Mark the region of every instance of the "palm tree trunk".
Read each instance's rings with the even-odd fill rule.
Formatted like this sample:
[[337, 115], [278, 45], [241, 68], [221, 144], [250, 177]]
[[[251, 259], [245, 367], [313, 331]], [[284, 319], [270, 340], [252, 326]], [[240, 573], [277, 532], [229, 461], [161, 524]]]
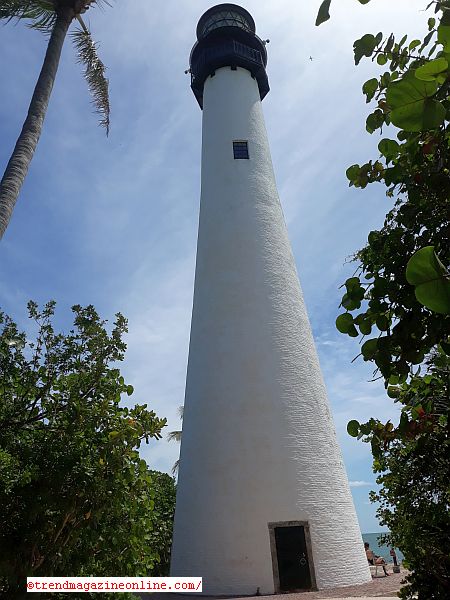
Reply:
[[42, 68], [33, 94], [26, 119], [0, 184], [0, 239], [1, 239], [9, 223], [19, 193], [27, 173], [39, 139], [58, 67], [62, 49], [67, 32], [74, 15], [73, 10], [66, 7], [59, 11], [51, 34]]

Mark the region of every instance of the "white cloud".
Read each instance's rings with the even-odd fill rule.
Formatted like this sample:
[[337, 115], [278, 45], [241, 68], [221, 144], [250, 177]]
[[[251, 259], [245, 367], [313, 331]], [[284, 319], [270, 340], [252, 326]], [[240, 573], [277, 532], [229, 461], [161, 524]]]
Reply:
[[363, 487], [367, 487], [374, 486], [375, 484], [371, 482], [361, 481], [355, 480], [357, 481], [349, 481], [350, 488], [351, 487], [356, 488]]

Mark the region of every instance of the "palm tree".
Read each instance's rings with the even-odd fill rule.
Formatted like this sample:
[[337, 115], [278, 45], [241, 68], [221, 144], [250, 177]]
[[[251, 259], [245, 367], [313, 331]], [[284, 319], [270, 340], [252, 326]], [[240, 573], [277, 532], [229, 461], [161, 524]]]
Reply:
[[[170, 441], [175, 441], [179, 443], [181, 442], [182, 434], [182, 430], [177, 430], [179, 431], [173, 431], [168, 433], [167, 436], [167, 440]], [[178, 470], [179, 466], [179, 458], [174, 464], [172, 468], [172, 475], [173, 473], [174, 477]], [[184, 408], [183, 406], [179, 406], [178, 410], [181, 420], [183, 420]]]
[[72, 34], [78, 57], [78, 61], [84, 65], [84, 74], [93, 98], [93, 103], [100, 116], [100, 124], [105, 127], [108, 135], [110, 112], [108, 90], [108, 81], [105, 76], [105, 67], [96, 54], [97, 48], [81, 15], [92, 6], [104, 2], [108, 4], [107, 0], [0, 0], [0, 19], [13, 20], [26, 20], [30, 27], [49, 34], [49, 40], [43, 64], [31, 101], [26, 119], [0, 183], [0, 240], [8, 226], [15, 204], [26, 175], [40, 136], [49, 100], [55, 79], [62, 49], [67, 33], [72, 22], [77, 20], [78, 26]]

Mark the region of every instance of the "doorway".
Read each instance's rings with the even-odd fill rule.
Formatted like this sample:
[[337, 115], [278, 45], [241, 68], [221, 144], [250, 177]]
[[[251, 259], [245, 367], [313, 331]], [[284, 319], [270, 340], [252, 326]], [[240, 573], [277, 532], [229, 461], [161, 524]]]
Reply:
[[268, 523], [269, 529], [273, 570], [274, 576], [275, 592], [279, 593], [299, 591], [309, 591], [317, 589], [316, 585], [308, 521], [287, 521], [287, 522]]

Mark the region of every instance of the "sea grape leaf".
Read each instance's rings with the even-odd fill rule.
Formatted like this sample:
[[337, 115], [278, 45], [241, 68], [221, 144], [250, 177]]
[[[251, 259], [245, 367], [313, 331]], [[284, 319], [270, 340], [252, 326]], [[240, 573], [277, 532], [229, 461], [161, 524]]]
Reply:
[[401, 80], [391, 83], [388, 88], [386, 96], [387, 103], [391, 109], [390, 117], [393, 124], [406, 131], [418, 131], [437, 128], [441, 125], [445, 118], [446, 111], [444, 106], [438, 101], [431, 97], [437, 92], [438, 84], [434, 81], [422, 81], [416, 78], [413, 72], [408, 72]]
[[367, 320], [362, 320], [358, 325], [361, 333], [364, 335], [370, 335], [372, 330], [372, 326], [369, 320], [365, 319]]
[[358, 65], [362, 57], [365, 56], [370, 57], [381, 39], [379, 39], [379, 33], [376, 37], [371, 34], [366, 34], [361, 38], [355, 41], [353, 45], [354, 50], [354, 54], [355, 64]]
[[365, 82], [362, 88], [363, 93], [366, 95], [366, 103], [370, 102], [374, 96], [377, 90], [378, 86], [378, 81], [375, 77]]
[[398, 156], [400, 149], [400, 145], [394, 140], [392, 140], [385, 138], [379, 142], [378, 146], [379, 152], [389, 160]]
[[373, 338], [368, 340], [362, 345], [361, 350], [364, 360], [370, 360], [374, 357], [377, 350], [377, 347], [378, 343], [377, 338]]
[[348, 422], [347, 427], [347, 431], [349, 435], [353, 437], [357, 437], [359, 434], [360, 425], [358, 421], [356, 420], [352, 420]]
[[377, 108], [373, 113], [369, 114], [366, 120], [366, 129], [368, 133], [373, 133], [376, 129], [381, 128], [385, 121], [385, 117], [383, 111]]
[[350, 182], [350, 184], [354, 184], [356, 183], [360, 173], [360, 165], [356, 164], [355, 164], [351, 166], [346, 170], [346, 175]]
[[450, 52], [450, 25], [445, 25], [441, 24], [438, 28], [438, 34], [437, 38], [439, 43], [443, 45], [443, 51], [446, 52]]
[[410, 284], [415, 286], [415, 294], [418, 301], [429, 309], [439, 313], [446, 314], [450, 314], [450, 277], [444, 266], [435, 253], [433, 246], [428, 246], [419, 250], [412, 256], [408, 262], [406, 272], [406, 279]]
[[336, 320], [336, 328], [337, 328], [339, 332], [346, 334], [350, 329], [350, 328], [353, 324], [353, 318], [351, 314], [347, 312], [338, 316]]
[[447, 71], [448, 67], [448, 63], [446, 59], [442, 57], [435, 59], [430, 61], [419, 67], [415, 70], [415, 77], [423, 81], [434, 81], [439, 74]]
[[324, 0], [321, 5], [318, 12], [316, 20], [315, 25], [318, 26], [330, 19], [329, 9], [330, 9], [331, 0]]
[[351, 291], [353, 287], [354, 288], [359, 288], [360, 286], [360, 281], [359, 277], [351, 277], [346, 280], [345, 284], [347, 291]]

